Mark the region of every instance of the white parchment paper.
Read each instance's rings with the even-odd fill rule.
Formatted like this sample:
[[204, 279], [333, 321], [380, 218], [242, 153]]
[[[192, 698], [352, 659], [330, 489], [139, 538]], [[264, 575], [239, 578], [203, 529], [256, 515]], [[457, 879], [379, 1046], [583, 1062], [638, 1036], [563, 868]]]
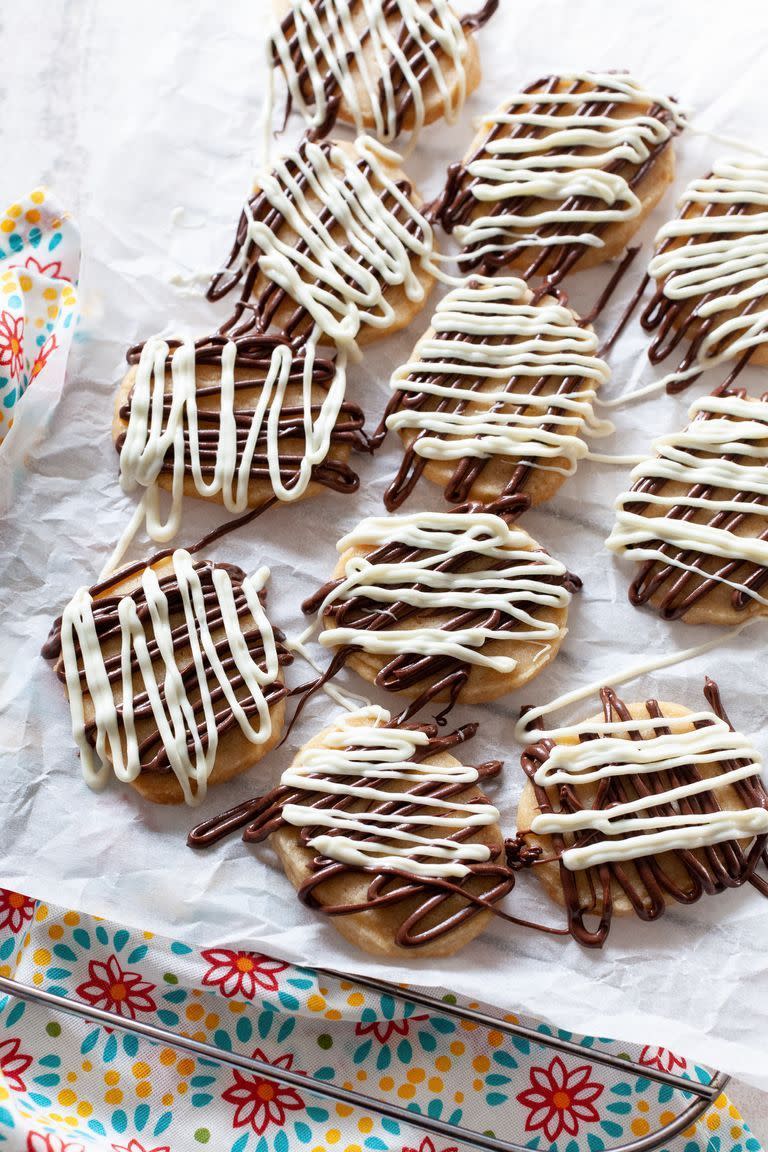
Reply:
[[[134, 507], [120, 492], [108, 425], [126, 346], [155, 332], [213, 331], [219, 314], [170, 278], [215, 268], [227, 252], [258, 155], [266, 0], [227, 3], [135, 0], [130, 6], [71, 0], [66, 6], [42, 3], [47, 17], [33, 28], [19, 7], [5, 15], [10, 82], [3, 99], [1, 193], [7, 198], [43, 177], [78, 215], [83, 235], [83, 319], [66, 382], [30, 397], [0, 458], [2, 627], [0, 651], [0, 883], [49, 900], [203, 944], [238, 943], [296, 960], [452, 988], [508, 1008], [545, 1015], [562, 1027], [671, 1047], [768, 1089], [768, 905], [753, 890], [730, 893], [670, 912], [654, 925], [617, 921], [602, 953], [498, 923], [455, 959], [438, 965], [415, 959], [409, 970], [369, 961], [341, 939], [329, 923], [302, 909], [267, 846], [248, 851], [237, 838], [207, 855], [192, 854], [183, 841], [192, 823], [275, 783], [294, 749], [333, 714], [328, 700], [315, 699], [288, 745], [232, 785], [216, 789], [198, 812], [149, 806], [125, 787], [94, 796], [81, 781], [62, 688], [38, 652], [53, 619], [78, 585], [92, 583]], [[652, 89], [679, 95], [699, 129], [740, 137], [768, 150], [768, 102], [763, 83], [768, 27], [762, 0], [602, 1], [502, 0], [502, 11], [482, 37], [484, 79], [460, 126], [427, 129], [408, 168], [428, 192], [472, 138], [471, 117], [544, 72], [560, 67], [628, 68]], [[466, 753], [475, 759], [504, 756], [507, 771], [493, 795], [511, 832], [522, 778], [512, 728], [521, 703], [537, 703], [646, 659], [708, 638], [700, 629], [665, 624], [626, 602], [629, 567], [604, 551], [613, 498], [626, 484], [627, 470], [587, 463], [548, 508], [524, 517], [524, 526], [584, 578], [584, 593], [574, 601], [568, 638], [556, 663], [522, 694], [474, 711], [457, 709], [454, 720], [482, 719], [481, 733]], [[252, 570], [265, 563], [272, 568], [271, 617], [290, 634], [304, 626], [298, 605], [332, 570], [336, 539], [365, 515], [381, 511], [381, 495], [400, 457], [393, 442], [372, 460], [360, 457], [361, 491], [353, 498], [333, 494], [273, 512], [212, 552]], [[764, 627], [761, 623], [706, 657], [645, 677], [624, 690], [629, 697], [655, 695], [698, 707], [705, 671], [717, 678], [734, 721], [766, 754]], [[350, 397], [364, 405], [373, 426], [385, 405], [388, 378], [429, 319], [429, 307], [409, 333], [374, 345], [350, 374]], [[658, 397], [618, 412], [618, 434], [600, 451], [641, 452], [654, 435], [680, 426], [695, 388], [681, 398]], [[612, 394], [654, 378], [635, 325], [614, 352]], [[678, 143], [678, 190], [727, 147], [692, 130]], [[517, 914], [563, 919], [530, 876], [523, 876], [512, 899]], [[191, 502], [182, 542], [190, 543], [219, 520], [219, 509]], [[590, 302], [605, 270], [572, 281], [575, 306]], [[441, 508], [437, 491], [424, 483], [406, 507]], [[647, 239], [675, 206], [671, 191], [643, 232]], [[763, 392], [768, 377], [756, 371], [744, 379]]]

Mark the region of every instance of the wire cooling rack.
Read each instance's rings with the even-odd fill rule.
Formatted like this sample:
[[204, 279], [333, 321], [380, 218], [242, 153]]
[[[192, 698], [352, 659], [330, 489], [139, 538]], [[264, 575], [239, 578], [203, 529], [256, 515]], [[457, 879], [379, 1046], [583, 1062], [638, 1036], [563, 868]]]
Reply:
[[[41, 990], [8, 978], [0, 977], [0, 993], [140, 1036], [232, 1068], [253, 1073], [333, 1102], [349, 1105], [487, 1152], [531, 1152], [525, 1145], [458, 1126], [389, 1102], [199, 1041], [160, 1026], [126, 1018], [110, 1011]], [[639, 1065], [629, 1057], [593, 1048], [586, 1050], [578, 1043], [542, 1033], [531, 1027], [501, 1019], [489, 1012], [448, 1002], [424, 992], [357, 975], [353, 976], [327, 969], [313, 970], [332, 979], [352, 980], [358, 986], [389, 995], [404, 1005], [421, 1007], [518, 1037], [555, 1051], [583, 1057], [588, 1054], [591, 1062], [625, 1072], [634, 1071], [637, 1075], [684, 1093], [685, 1105], [674, 1119], [641, 1137], [612, 1146], [609, 1152], [653, 1152], [695, 1122], [719, 1096], [728, 1082], [730, 1076], [714, 1070], [708, 1083], [697, 1082], [675, 1074]]]

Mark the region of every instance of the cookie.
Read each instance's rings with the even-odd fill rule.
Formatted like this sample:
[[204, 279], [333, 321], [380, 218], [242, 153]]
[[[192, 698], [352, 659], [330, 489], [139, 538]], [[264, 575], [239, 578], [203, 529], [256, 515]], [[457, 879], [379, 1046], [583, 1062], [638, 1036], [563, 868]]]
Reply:
[[335, 345], [346, 354], [359, 357], [359, 345], [408, 325], [424, 305], [435, 278], [430, 270], [434, 246], [433, 230], [420, 210], [421, 199], [399, 166], [400, 157], [368, 137], [359, 137], [354, 143], [316, 142], [306, 136], [295, 151], [276, 161], [271, 172], [263, 175], [240, 220], [236, 240], [225, 270], [215, 276], [207, 292], [209, 300], [219, 300], [240, 284], [240, 300], [226, 330], [235, 335], [251, 331], [278, 330], [296, 345], [310, 340]]
[[274, 4], [281, 23], [270, 38], [269, 49], [274, 67], [281, 71], [287, 87], [289, 110], [296, 109], [319, 138], [331, 130], [337, 119], [354, 126], [358, 133], [369, 132], [383, 142], [392, 142], [404, 129], [416, 136], [423, 126], [442, 118], [454, 124], [468, 95], [476, 89], [482, 77], [475, 32], [491, 18], [500, 0], [488, 0], [477, 13], [459, 18], [447, 0], [378, 0], [374, 5], [358, 0], [279, 0]]
[[651, 604], [664, 619], [681, 619], [690, 624], [736, 624], [750, 616], [766, 614], [768, 600], [763, 593], [768, 576], [768, 525], [765, 502], [768, 492], [768, 395], [759, 400], [749, 398], [742, 390], [731, 390], [700, 399], [689, 408], [689, 424], [683, 431], [658, 438], [653, 445], [656, 455], [633, 469], [631, 488], [616, 499], [616, 523], [606, 543], [609, 549], [639, 561], [642, 567], [630, 587], [629, 598], [636, 605]]
[[[357, 490], [360, 480], [348, 463], [352, 447], [366, 450], [363, 411], [345, 400], [345, 374], [332, 360], [294, 352], [286, 339], [275, 336], [252, 336], [233, 341], [216, 336], [195, 343], [152, 339], [128, 353], [130, 368], [118, 391], [112, 427], [114, 444], [120, 455], [120, 481], [125, 492], [146, 488], [147, 531], [153, 540], [166, 542], [180, 531], [184, 496], [215, 501], [238, 515], [273, 498], [291, 502], [328, 488], [348, 494]], [[159, 488], [172, 493], [171, 510], [164, 523], [159, 504]]]
[[514, 886], [514, 875], [505, 862], [499, 814], [482, 791], [482, 785], [501, 770], [498, 760], [467, 768], [450, 752], [476, 732], [476, 724], [440, 736], [436, 726], [399, 727], [382, 708], [369, 708], [340, 718], [301, 748], [276, 790], [195, 828], [187, 842], [198, 848], [247, 823], [243, 839], [250, 844], [269, 839], [304, 905], [329, 915], [340, 933], [368, 953], [386, 958], [442, 957], [454, 954], [484, 930], [495, 906]]
[[768, 161], [757, 157], [746, 160], [721, 160], [707, 177], [692, 181], [680, 199], [680, 215], [660, 228], [655, 240], [655, 253], [647, 271], [656, 289], [642, 316], [643, 327], [656, 333], [648, 351], [652, 363], [661, 363], [685, 341], [691, 342], [677, 369], [665, 379], [669, 391], [679, 391], [705, 370], [724, 361], [739, 360], [739, 369], [748, 363], [768, 366]]
[[452, 512], [366, 518], [337, 544], [340, 557], [332, 579], [302, 606], [305, 613], [318, 613], [323, 626], [318, 642], [335, 650], [332, 670], [347, 664], [372, 685], [413, 698], [412, 713], [430, 701], [484, 703], [516, 689], [535, 677], [555, 656], [567, 632], [566, 624], [571, 593], [581, 586], [560, 561], [550, 556], [522, 529], [510, 527], [505, 518], [490, 511], [460, 510]]
[[228, 780], [246, 771], [278, 743], [283, 725], [286, 693], [282, 669], [292, 658], [266, 616], [263, 605], [268, 569], [262, 569], [251, 578], [234, 566], [196, 559], [183, 549], [126, 568], [90, 589], [80, 588], [54, 626], [42, 654], [52, 662], [69, 698], [74, 739], [79, 749], [85, 781], [98, 791], [112, 774], [155, 803], [200, 803], [210, 785]]
[[550, 499], [588, 451], [584, 436], [606, 434], [612, 427], [594, 417], [593, 402], [599, 388], [609, 380], [610, 368], [597, 356], [598, 340], [591, 326], [582, 322], [561, 300], [550, 295], [535, 295], [520, 278], [501, 277], [492, 280], [470, 279], [442, 299], [433, 315], [432, 325], [415, 347], [410, 360], [395, 371], [390, 384], [394, 392], [373, 443], [381, 442], [389, 429], [397, 431], [406, 447], [401, 467], [384, 495], [387, 509], [396, 509], [413, 490], [422, 474], [442, 487], [447, 501], [490, 503], [506, 495], [526, 495], [533, 506]]
[[522, 764], [528, 778], [520, 801], [517, 822], [524, 843], [542, 854], [532, 870], [550, 897], [567, 909], [570, 931], [582, 945], [601, 947], [608, 935], [613, 916], [635, 915], [646, 922], [659, 918], [671, 903], [691, 904], [702, 896], [751, 883], [768, 895], [768, 884], [754, 874], [768, 843], [768, 797], [760, 778], [761, 759], [749, 739], [734, 732], [723, 709], [717, 686], [707, 679], [704, 693], [710, 710], [694, 712], [678, 704], [655, 701], [625, 704], [610, 687], [601, 690], [602, 712], [583, 722], [541, 733], [523, 753]]
[[494, 272], [503, 266], [527, 279], [544, 275], [554, 285], [574, 268], [585, 269], [619, 256], [674, 178], [674, 159], [670, 141], [685, 122], [674, 101], [650, 94], [628, 74], [587, 72], [545, 76], [515, 95], [482, 121], [481, 129], [464, 160], [449, 169], [445, 190], [431, 212], [462, 248], [459, 260], [463, 271]]

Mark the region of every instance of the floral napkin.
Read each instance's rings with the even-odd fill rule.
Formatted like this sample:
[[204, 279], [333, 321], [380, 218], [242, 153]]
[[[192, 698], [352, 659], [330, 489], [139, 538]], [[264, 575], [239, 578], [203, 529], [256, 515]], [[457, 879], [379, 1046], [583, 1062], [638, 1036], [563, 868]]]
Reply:
[[[524, 1020], [542, 1035], [542, 1044], [415, 1006], [395, 995], [373, 993], [353, 983], [258, 954], [216, 947], [201, 949], [46, 904], [0, 888], [0, 975], [131, 1018], [155, 1023], [213, 1045], [403, 1106], [415, 1114], [412, 1126], [384, 1118], [273, 1081], [29, 1003], [0, 997], [0, 1149], [12, 1152], [187, 1152], [207, 1148], [220, 1152], [467, 1152], [470, 1144], [429, 1135], [419, 1128], [418, 1113], [551, 1152], [600, 1152], [647, 1135], [676, 1117], [692, 1097], [647, 1078], [642, 1069], [660, 1069], [707, 1082], [709, 1073], [683, 1057], [652, 1045], [635, 1048], [614, 1041], [556, 1033], [581, 1044], [579, 1056], [561, 1055], [543, 1043], [554, 1032], [549, 1024]], [[735, 1107], [723, 1093], [695, 1124], [663, 1147], [678, 1152], [762, 1152]], [[615, 1072], [594, 1059], [596, 1049], [632, 1055], [640, 1069]], [[446, 1008], [456, 999], [445, 993]]]
[[25, 197], [8, 206], [0, 218], [0, 444], [12, 427], [18, 406], [26, 390], [38, 376], [65, 363], [76, 321], [78, 304], [77, 287], [80, 259], [79, 233], [74, 224], [47, 190], [37, 187]]

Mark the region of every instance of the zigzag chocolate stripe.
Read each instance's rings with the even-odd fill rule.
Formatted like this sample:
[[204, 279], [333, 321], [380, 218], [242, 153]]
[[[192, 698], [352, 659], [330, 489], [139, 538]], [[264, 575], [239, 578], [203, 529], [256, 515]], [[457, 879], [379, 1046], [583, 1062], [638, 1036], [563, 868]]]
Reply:
[[[707, 678], [704, 694], [711, 710], [661, 724], [632, 719], [628, 708], [611, 687], [601, 689], [604, 723], [583, 723], [541, 734], [542, 738], [525, 749], [521, 764], [532, 783], [541, 815], [534, 819], [531, 832], [551, 836], [560, 865], [560, 876], [572, 934], [583, 945], [601, 947], [608, 935], [613, 915], [611, 888], [617, 885], [640, 920], [652, 921], [663, 915], [669, 900], [689, 905], [705, 894], [713, 894], [749, 883], [768, 896], [768, 883], [754, 874], [761, 861], [768, 864], [768, 796], [760, 778], [760, 758], [747, 740], [733, 732], [715, 683]], [[719, 786], [733, 787], [743, 808], [732, 810], [720, 803]], [[577, 788], [592, 780], [598, 785], [586, 808]], [[561, 740], [578, 742], [579, 751], [573, 750], [554, 765]], [[666, 718], [657, 700], [646, 702], [650, 718]], [[700, 773], [701, 762], [716, 770], [711, 778]], [[695, 725], [692, 733], [679, 732], [685, 721]], [[598, 919], [593, 928], [584, 921]], [[630, 741], [617, 738], [624, 732]]]
[[[546, 275], [550, 284], [558, 283], [579, 262], [588, 247], [600, 247], [605, 226], [637, 216], [641, 210], [636, 190], [685, 121], [671, 100], [653, 97], [630, 77], [610, 72], [544, 76], [486, 119], [487, 134], [470, 159], [450, 166], [446, 188], [430, 212], [448, 232], [455, 233], [462, 250], [459, 258], [462, 269], [491, 273], [530, 254], [530, 260], [519, 274], [525, 279]], [[619, 115], [623, 104], [649, 104], [648, 113], [627, 117]]]
[[[662, 593], [659, 612], [665, 619], [679, 619], [724, 582], [733, 588], [731, 603], [735, 611], [743, 611], [754, 601], [764, 602], [760, 592], [768, 578], [768, 526], [761, 532], [738, 534], [748, 516], [758, 516], [765, 522], [768, 512], [768, 394], [760, 400], [748, 399], [740, 389], [703, 398], [692, 405], [687, 429], [655, 440], [656, 455], [632, 470], [633, 486], [616, 500], [617, 520], [606, 546], [642, 561], [640, 572], [630, 587], [630, 601], [639, 605]], [[669, 485], [685, 485], [686, 493], [669, 492]], [[660, 508], [660, 516], [643, 515], [648, 508]]]

